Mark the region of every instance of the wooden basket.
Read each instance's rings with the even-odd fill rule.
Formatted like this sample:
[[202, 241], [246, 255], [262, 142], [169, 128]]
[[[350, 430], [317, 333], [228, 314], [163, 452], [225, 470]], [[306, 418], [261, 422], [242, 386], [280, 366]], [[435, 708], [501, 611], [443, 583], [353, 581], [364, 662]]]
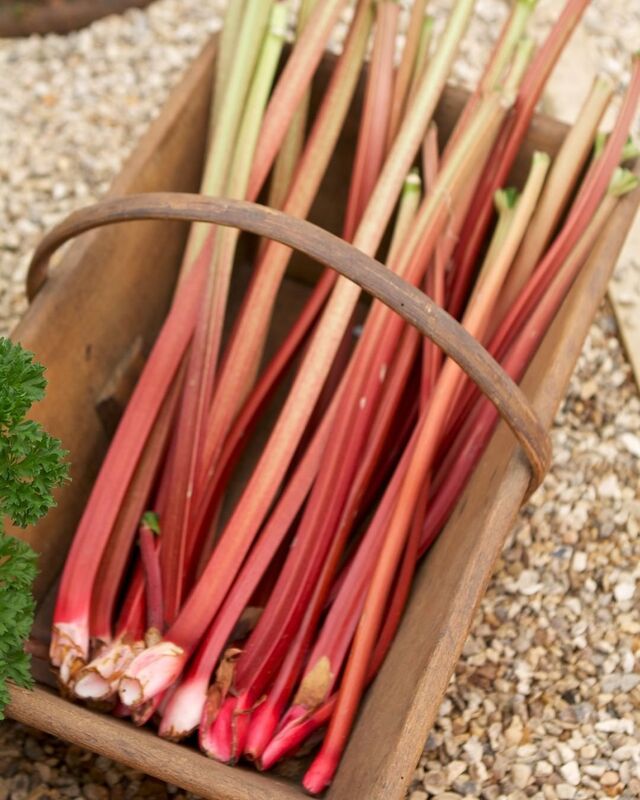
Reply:
[[[73, 484], [59, 493], [59, 505], [37, 526], [20, 534], [42, 554], [36, 595], [39, 602], [38, 633], [48, 633], [55, 582], [118, 414], [123, 407], [168, 308], [187, 228], [176, 222], [142, 221], [90, 231], [74, 243], [44, 282], [41, 268], [32, 275], [33, 303], [12, 337], [30, 349], [47, 367], [49, 386], [46, 400], [37, 407], [38, 419], [71, 450]], [[328, 796], [335, 800], [392, 800], [403, 796], [496, 560], [530, 484], [531, 468], [508, 426], [501, 424], [446, 528], [421, 565], [402, 625], [381, 672], [368, 692], [346, 752]], [[548, 458], [540, 426], [550, 426], [636, 210], [640, 191], [624, 199], [549, 331], [521, 386], [531, 408], [482, 351], [418, 292], [391, 278], [370, 260], [337, 243], [340, 253], [325, 251], [326, 235], [319, 235], [317, 251], [309, 246], [309, 232], [289, 242], [341, 270], [386, 302], [460, 360], [515, 428], [539, 479]], [[13, 688], [8, 715], [206, 797], [224, 800], [270, 800], [305, 797], [301, 787], [282, 778], [218, 764], [190, 748], [161, 740], [154, 733], [68, 703], [45, 685], [52, 680], [45, 662], [33, 661], [39, 684], [33, 693]], [[197, 187], [204, 147], [214, 51], [213, 43], [193, 66], [111, 189], [114, 196], [143, 192], [192, 191]], [[344, 187], [340, 185], [356, 138], [357, 114], [353, 114], [311, 217], [327, 230], [337, 230], [344, 205]], [[236, 224], [273, 237], [278, 226], [272, 219], [259, 228], [259, 213], [240, 204], [182, 198], [182, 218], [193, 216], [194, 207], [203, 219]], [[560, 123], [536, 117], [513, 174], [514, 182], [522, 178], [534, 148], [556, 153], [566, 130]], [[77, 214], [40, 245], [41, 265], [61, 240], [122, 213], [123, 203], [109, 202], [90, 214]], [[306, 262], [295, 262], [280, 296], [277, 317], [286, 328], [309, 289], [301, 279], [310, 268]], [[152, 219], [175, 212], [175, 199], [127, 199], [125, 214]], [[466, 98], [463, 91], [448, 89], [437, 114], [438, 127], [446, 137]], [[295, 237], [297, 222], [281, 226], [279, 238]], [[327, 83], [328, 65], [317, 77], [315, 90]]]

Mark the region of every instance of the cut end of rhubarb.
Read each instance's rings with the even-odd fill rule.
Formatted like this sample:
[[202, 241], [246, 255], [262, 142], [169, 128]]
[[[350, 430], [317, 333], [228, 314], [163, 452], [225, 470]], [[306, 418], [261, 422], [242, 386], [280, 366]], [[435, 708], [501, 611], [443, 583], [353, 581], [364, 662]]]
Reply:
[[163, 714], [159, 729], [159, 735], [163, 738], [173, 741], [180, 741], [192, 733], [199, 725], [207, 698], [206, 685], [187, 679], [173, 694]]
[[168, 641], [163, 641], [156, 645], [146, 649], [134, 658], [126, 670], [119, 683], [119, 696], [122, 703], [133, 708], [142, 705], [170, 687], [173, 682], [179, 677], [187, 659], [185, 652], [182, 648]]
[[314, 795], [319, 794], [327, 788], [333, 779], [338, 763], [337, 759], [330, 758], [323, 756], [322, 752], [314, 761], [309, 769], [306, 773], [303, 780], [303, 785], [306, 791]]
[[256, 761], [260, 760], [265, 749], [273, 737], [278, 726], [279, 717], [276, 711], [271, 704], [267, 700], [257, 707], [252, 715], [244, 750], [244, 754], [249, 760]]
[[53, 666], [58, 668], [60, 681], [63, 686], [68, 688], [72, 686], [78, 672], [87, 664], [89, 640], [85, 627], [75, 623], [60, 623], [53, 626], [52, 637], [50, 649], [50, 658]]
[[114, 697], [117, 690], [119, 681], [123, 673], [137, 655], [143, 651], [144, 646], [141, 642], [131, 643], [119, 639], [103, 650], [101, 654], [78, 672], [73, 689], [75, 696], [84, 700], [104, 701]]

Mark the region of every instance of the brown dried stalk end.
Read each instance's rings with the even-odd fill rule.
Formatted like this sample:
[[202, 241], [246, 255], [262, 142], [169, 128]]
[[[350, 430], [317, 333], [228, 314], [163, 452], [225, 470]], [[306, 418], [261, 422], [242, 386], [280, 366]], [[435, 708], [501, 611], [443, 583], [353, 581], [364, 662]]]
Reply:
[[294, 699], [294, 705], [302, 705], [307, 708], [316, 708], [325, 700], [331, 688], [334, 676], [331, 670], [330, 662], [327, 656], [322, 656], [316, 663], [311, 671], [307, 673], [301, 683], [297, 693]]

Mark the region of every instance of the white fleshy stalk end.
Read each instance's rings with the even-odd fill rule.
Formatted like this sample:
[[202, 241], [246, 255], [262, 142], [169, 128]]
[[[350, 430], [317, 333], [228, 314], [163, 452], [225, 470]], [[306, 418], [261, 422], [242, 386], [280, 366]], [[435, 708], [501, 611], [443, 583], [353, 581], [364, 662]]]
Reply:
[[199, 726], [207, 696], [207, 683], [202, 681], [188, 680], [188, 679], [176, 689], [163, 714], [159, 729], [160, 736], [171, 741], [179, 741], [190, 735]]
[[78, 672], [85, 666], [88, 656], [89, 642], [86, 630], [81, 626], [75, 623], [60, 623], [53, 626], [52, 639], [50, 647], [50, 659], [54, 667], [58, 668], [60, 681], [64, 687], [71, 688]]
[[169, 641], [163, 641], [156, 645], [146, 649], [133, 659], [120, 680], [118, 689], [121, 702], [125, 705], [134, 708], [147, 702], [161, 692], [167, 689], [179, 676], [186, 662], [185, 652], [182, 648]]
[[121, 639], [117, 640], [104, 649], [100, 655], [79, 671], [74, 686], [74, 694], [80, 699], [100, 701], [111, 699], [116, 693], [121, 676], [134, 659], [138, 655], [144, 650], [144, 644], [140, 642], [126, 642]]

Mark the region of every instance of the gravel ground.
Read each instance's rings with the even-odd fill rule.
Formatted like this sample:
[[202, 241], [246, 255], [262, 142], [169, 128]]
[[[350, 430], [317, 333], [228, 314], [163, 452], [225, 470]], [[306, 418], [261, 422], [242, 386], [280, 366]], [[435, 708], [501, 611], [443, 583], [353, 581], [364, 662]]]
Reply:
[[[638, 498], [640, 445], [640, 400], [607, 303], [594, 323], [553, 432], [555, 460], [551, 473], [522, 514], [499, 563], [415, 775], [410, 800], [471, 798], [557, 800], [640, 796], [640, 612], [635, 591], [640, 572], [640, 502]], [[101, 195], [183, 71], [217, 24], [221, 3], [214, 0], [159, 0], [146, 10], [104, 20], [73, 36], [0, 42], [0, 288], [0, 333], [7, 333], [24, 309], [23, 282], [29, 255], [42, 232], [74, 208]], [[180, 791], [8, 721], [0, 726], [0, 799], [181, 797]], [[594, 0], [544, 103], [552, 112], [571, 118], [594, 69], [603, 69], [622, 82], [628, 73], [628, 56], [640, 42], [640, 5], [637, 0]], [[503, 0], [478, 0], [476, 17], [454, 72], [463, 84], [474, 79], [506, 5]], [[559, 0], [540, 0], [537, 16], [541, 30], [559, 6]], [[624, 269], [640, 269], [630, 250], [622, 260]], [[431, 4], [438, 11], [450, 5], [440, 0]]]

